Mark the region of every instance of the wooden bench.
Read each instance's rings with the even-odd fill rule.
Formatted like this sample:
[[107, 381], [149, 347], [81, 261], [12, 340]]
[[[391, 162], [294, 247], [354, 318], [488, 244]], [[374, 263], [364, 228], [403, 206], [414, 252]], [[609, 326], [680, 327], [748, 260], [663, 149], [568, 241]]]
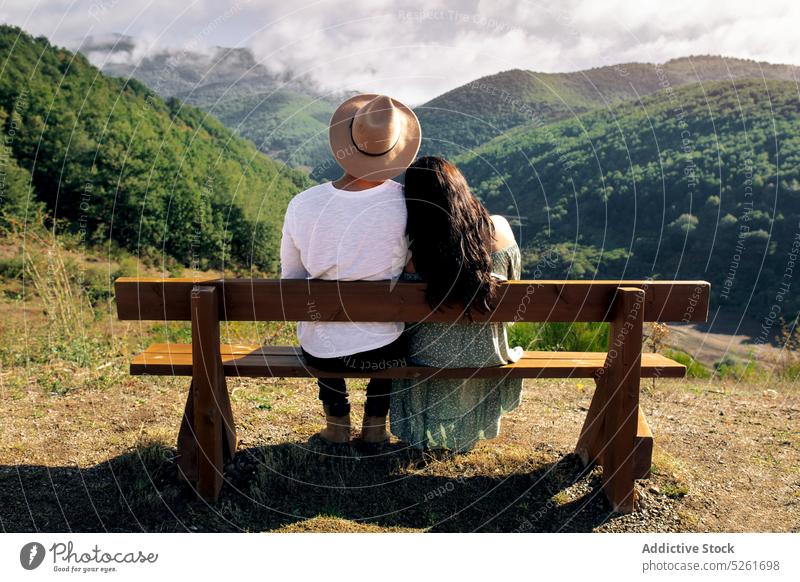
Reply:
[[[118, 317], [123, 320], [192, 321], [192, 344], [154, 344], [133, 359], [130, 368], [132, 375], [186, 375], [192, 379], [178, 438], [179, 470], [184, 478], [194, 484], [199, 497], [216, 501], [223, 483], [223, 464], [235, 454], [237, 439], [226, 382], [226, 376], [267, 377], [327, 377], [337, 375], [310, 368], [296, 347], [221, 344], [220, 321], [260, 321], [453, 322], [463, 315], [457, 306], [431, 312], [424, 298], [424, 283], [410, 283], [243, 279], [215, 280], [122, 278], [115, 282]], [[533, 322], [610, 322], [609, 353], [527, 352], [519, 362], [498, 367], [474, 369], [399, 368], [365, 373], [347, 373], [347, 377], [422, 378], [516, 377], [529, 378], [593, 378], [597, 386], [575, 450], [584, 462], [603, 466], [603, 489], [616, 512], [631, 512], [635, 499], [634, 480], [649, 477], [653, 439], [639, 404], [640, 377], [684, 377], [686, 367], [661, 355], [642, 352], [643, 322], [699, 322], [707, 319], [710, 285], [703, 281], [512, 281], [501, 284], [497, 306], [490, 314], [473, 314], [474, 321]]]

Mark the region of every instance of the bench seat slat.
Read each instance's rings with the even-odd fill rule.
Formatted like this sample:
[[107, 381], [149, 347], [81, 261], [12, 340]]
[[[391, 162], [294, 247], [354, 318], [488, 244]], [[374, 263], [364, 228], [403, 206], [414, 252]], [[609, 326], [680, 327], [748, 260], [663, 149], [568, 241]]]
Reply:
[[[553, 352], [527, 351], [519, 362], [502, 366], [482, 368], [455, 368], [439, 369], [424, 367], [412, 367], [348, 372], [347, 377], [371, 377], [416, 379], [429, 377], [442, 378], [559, 378], [568, 377], [591, 378], [604, 364], [606, 356], [605, 352]], [[263, 346], [243, 344], [221, 344], [221, 351], [225, 375], [232, 377], [342, 377], [342, 374], [322, 372], [307, 366], [298, 348], [290, 346]], [[192, 376], [191, 344], [154, 344], [133, 359], [129, 371], [134, 375], [163, 375]], [[665, 377], [680, 378], [685, 376], [686, 367], [659, 354], [642, 354], [642, 377]]]
[[[256, 355], [260, 354], [271, 355], [299, 355], [301, 352], [299, 347], [291, 346], [261, 346], [253, 344], [221, 344], [221, 353], [224, 355]], [[149, 346], [146, 353], [191, 354], [191, 344], [163, 343], [157, 343]]]

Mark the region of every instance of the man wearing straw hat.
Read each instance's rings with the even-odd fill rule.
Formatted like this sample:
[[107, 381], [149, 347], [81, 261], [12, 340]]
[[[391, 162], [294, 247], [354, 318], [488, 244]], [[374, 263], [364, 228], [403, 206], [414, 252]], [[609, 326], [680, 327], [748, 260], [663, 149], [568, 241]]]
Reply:
[[[339, 106], [330, 121], [329, 136], [332, 153], [345, 173], [338, 180], [317, 185], [295, 196], [288, 206], [284, 222], [281, 249], [282, 278], [307, 278], [337, 280], [385, 280], [399, 277], [406, 262], [408, 248], [405, 236], [406, 210], [402, 186], [390, 179], [400, 174], [413, 162], [419, 149], [421, 134], [419, 123], [414, 113], [399, 101], [383, 95], [365, 94], [352, 97]], [[401, 343], [403, 323], [365, 323], [309, 321], [298, 323], [298, 337], [307, 362], [317, 369], [340, 372], [376, 369], [405, 365], [405, 351]], [[350, 407], [345, 380], [340, 378], [318, 379], [319, 393], [326, 417], [326, 425], [318, 435], [327, 443], [347, 443], [351, 437]], [[391, 379], [371, 379], [368, 385], [361, 438], [366, 443], [382, 443], [389, 439], [386, 427]]]

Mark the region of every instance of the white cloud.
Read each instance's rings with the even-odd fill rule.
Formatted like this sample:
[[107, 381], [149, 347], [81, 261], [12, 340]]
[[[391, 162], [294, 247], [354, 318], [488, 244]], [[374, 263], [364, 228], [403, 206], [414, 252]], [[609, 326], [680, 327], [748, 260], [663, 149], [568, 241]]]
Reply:
[[691, 54], [714, 54], [796, 64], [800, 63], [800, 43], [796, 43], [796, 26], [800, 19], [800, 4], [793, 0], [724, 3], [698, 0], [567, 0], [562, 2], [506, 0], [350, 0], [346, 2], [330, 0], [207, 0], [132, 2], [121, 0], [43, 0], [33, 6], [28, 0], [9, 0], [0, 9], [5, 21], [21, 25], [34, 34], [44, 34], [65, 45], [90, 34], [121, 32], [143, 39], [142, 47], [252, 46], [264, 65], [274, 70], [307, 73], [329, 88], [385, 92], [415, 104], [478, 77], [514, 67], [546, 72], [574, 70], [624, 61], [662, 61]]

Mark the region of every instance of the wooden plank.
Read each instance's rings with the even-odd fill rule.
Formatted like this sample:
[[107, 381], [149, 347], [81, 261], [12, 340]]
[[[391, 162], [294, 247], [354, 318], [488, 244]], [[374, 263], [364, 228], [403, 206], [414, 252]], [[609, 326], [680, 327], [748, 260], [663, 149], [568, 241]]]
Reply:
[[635, 498], [634, 481], [636, 477], [634, 470], [634, 449], [638, 426], [640, 376], [641, 372], [643, 326], [645, 303], [645, 292], [634, 288], [620, 288], [615, 306], [615, 317], [612, 323], [609, 340], [609, 350], [604, 375], [608, 393], [607, 404], [604, 411], [602, 444], [603, 489], [614, 510], [621, 513], [630, 513], [633, 509]]
[[[238, 356], [247, 355], [287, 356], [301, 356], [301, 351], [299, 347], [291, 346], [270, 346], [254, 344], [220, 344], [220, 355]], [[521, 360], [525, 361], [529, 360], [546, 361], [585, 359], [604, 361], [608, 352], [578, 352], [556, 351], [524, 351]], [[188, 343], [157, 343], [150, 346], [141, 354], [158, 355], [183, 355], [192, 353], [192, 346]], [[682, 367], [682, 365], [660, 354], [647, 352], [642, 355], [653, 366], [660, 364], [667, 366]]]
[[[519, 362], [502, 366], [483, 368], [452, 368], [439, 370], [426, 367], [393, 368], [388, 370], [358, 373], [348, 373], [346, 377], [373, 377], [418, 379], [430, 376], [438, 378], [557, 378], [570, 377], [591, 378], [603, 367], [606, 356], [604, 352], [526, 352]], [[343, 377], [339, 374], [319, 371], [307, 366], [295, 348], [287, 346], [249, 346], [249, 351], [240, 344], [235, 346], [225, 345], [221, 347], [221, 358], [226, 376], [261, 377]], [[131, 375], [191, 375], [192, 369], [191, 344], [156, 344], [135, 357], [131, 365]], [[647, 377], [679, 378], [685, 376], [685, 366], [658, 354], [643, 354], [642, 374]]]
[[[221, 344], [220, 349], [224, 362], [227, 356], [259, 355], [264, 356], [280, 355], [289, 356], [293, 355], [298, 356], [302, 355], [301, 348], [293, 346], [272, 346], [253, 344]], [[542, 361], [587, 359], [605, 361], [606, 352], [570, 352], [540, 351], [524, 351], [522, 360], [533, 360]], [[660, 354], [654, 353], [643, 354], [644, 359], [643, 366], [654, 369], [660, 367], [667, 369], [668, 377], [684, 377], [685, 366]], [[155, 356], [170, 356], [182, 354], [191, 354], [191, 344], [163, 343], [157, 343], [148, 347], [144, 354]]]
[[218, 291], [215, 287], [200, 286], [195, 288], [191, 298], [192, 310], [192, 345], [197, 347], [197, 354], [188, 356], [192, 363], [193, 415], [193, 427], [197, 444], [197, 495], [208, 502], [216, 500], [221, 490], [223, 478], [223, 435], [222, 420], [217, 399], [219, 391], [218, 386], [221, 365], [219, 333], [218, 304], [219, 300]]
[[[268, 355], [299, 355], [302, 353], [300, 347], [290, 346], [271, 346], [255, 344], [223, 344], [220, 345], [220, 351], [222, 355], [245, 355], [249, 354]], [[191, 354], [192, 350], [190, 343], [156, 343], [149, 346], [145, 353], [160, 354]]]
[[[432, 312], [424, 299], [425, 283], [404, 282], [393, 285], [388, 281], [350, 281], [231, 279], [194, 280], [190, 279], [120, 278], [115, 283], [117, 311], [121, 320], [191, 320], [190, 290], [199, 284], [218, 288], [222, 296], [219, 316], [222, 321], [348, 321], [371, 322], [402, 321], [453, 322], [463, 315], [463, 309], [457, 305]], [[474, 321], [548, 321], [553, 322], [608, 321], [612, 319], [611, 305], [618, 287], [634, 286], [645, 290], [645, 321], [693, 322], [707, 320], [710, 285], [703, 281], [543, 281], [511, 281], [500, 284], [498, 306], [488, 314], [472, 313]]]

